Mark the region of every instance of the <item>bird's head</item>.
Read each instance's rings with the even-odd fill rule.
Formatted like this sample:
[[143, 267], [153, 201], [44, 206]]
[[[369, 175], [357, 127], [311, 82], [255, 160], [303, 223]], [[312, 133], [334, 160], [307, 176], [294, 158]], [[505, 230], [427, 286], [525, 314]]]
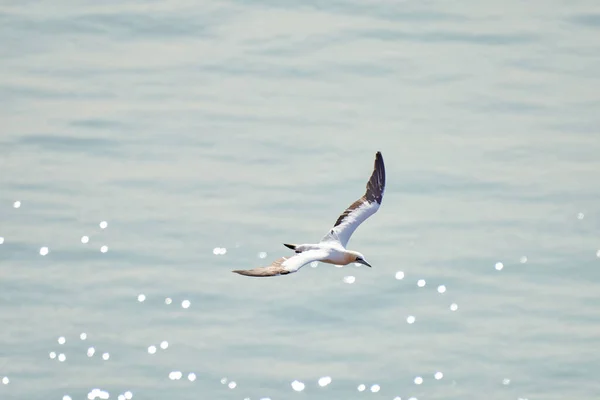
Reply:
[[372, 267], [366, 260], [363, 254], [358, 252], [353, 252], [353, 255], [355, 258], [353, 262], [365, 265], [369, 267]]

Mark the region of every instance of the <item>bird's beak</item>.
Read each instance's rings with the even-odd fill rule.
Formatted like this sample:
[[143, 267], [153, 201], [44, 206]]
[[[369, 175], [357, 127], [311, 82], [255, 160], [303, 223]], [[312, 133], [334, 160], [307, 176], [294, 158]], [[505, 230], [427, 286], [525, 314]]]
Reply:
[[366, 260], [363, 259], [355, 261], [361, 264], [365, 265], [372, 268], [372, 267]]

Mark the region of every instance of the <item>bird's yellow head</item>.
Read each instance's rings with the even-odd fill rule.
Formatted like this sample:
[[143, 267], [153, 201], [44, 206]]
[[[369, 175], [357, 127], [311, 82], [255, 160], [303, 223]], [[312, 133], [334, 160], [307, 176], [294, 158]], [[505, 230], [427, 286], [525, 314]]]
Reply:
[[357, 263], [365, 265], [369, 267], [372, 267], [366, 260], [363, 254], [362, 254], [358, 252], [353, 252], [353, 254], [355, 257], [354, 262]]

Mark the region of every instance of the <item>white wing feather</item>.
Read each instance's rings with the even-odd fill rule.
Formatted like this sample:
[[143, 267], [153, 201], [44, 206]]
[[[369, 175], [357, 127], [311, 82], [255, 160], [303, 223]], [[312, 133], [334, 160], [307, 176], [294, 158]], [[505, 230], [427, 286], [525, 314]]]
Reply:
[[305, 265], [314, 261], [318, 261], [323, 259], [328, 256], [328, 252], [324, 250], [309, 250], [301, 253], [298, 253], [291, 257], [286, 259], [282, 264], [283, 268], [290, 273], [296, 272]]
[[381, 153], [377, 152], [375, 157], [374, 168], [370, 178], [366, 186], [366, 191], [364, 195], [348, 207], [338, 218], [335, 223], [333, 228], [321, 239], [321, 243], [340, 244], [345, 248], [350, 238], [358, 226], [378, 210], [382, 201], [385, 188], [385, 167]]
[[345, 249], [352, 235], [358, 226], [379, 209], [380, 204], [373, 202], [371, 203], [365, 202], [359, 206], [347, 215], [341, 223], [330, 230], [328, 234], [324, 236], [321, 242], [327, 242], [338, 241]]
[[270, 266], [262, 267], [246, 270], [234, 270], [233, 272], [242, 275], [260, 277], [265, 277], [283, 275], [297, 272], [302, 267], [310, 262], [322, 260], [328, 256], [328, 252], [325, 250], [318, 249], [320, 250], [310, 250], [295, 254], [291, 257], [282, 257], [274, 261]]

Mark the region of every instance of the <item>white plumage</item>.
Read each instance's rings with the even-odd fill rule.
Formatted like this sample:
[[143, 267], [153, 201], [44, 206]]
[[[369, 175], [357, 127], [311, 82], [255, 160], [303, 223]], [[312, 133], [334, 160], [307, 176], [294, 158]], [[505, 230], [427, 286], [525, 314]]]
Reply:
[[346, 247], [352, 235], [358, 226], [377, 211], [381, 204], [385, 188], [385, 168], [381, 153], [377, 152], [375, 157], [374, 168], [366, 187], [366, 191], [364, 195], [353, 203], [339, 216], [334, 225], [318, 244], [284, 244], [297, 253], [291, 257], [282, 257], [274, 261], [271, 265], [247, 270], [234, 270], [235, 273], [248, 276], [263, 277], [284, 275], [296, 272], [303, 266], [314, 261], [318, 261], [338, 265], [346, 265], [352, 262], [360, 263], [372, 267], [360, 252], [347, 250]]

